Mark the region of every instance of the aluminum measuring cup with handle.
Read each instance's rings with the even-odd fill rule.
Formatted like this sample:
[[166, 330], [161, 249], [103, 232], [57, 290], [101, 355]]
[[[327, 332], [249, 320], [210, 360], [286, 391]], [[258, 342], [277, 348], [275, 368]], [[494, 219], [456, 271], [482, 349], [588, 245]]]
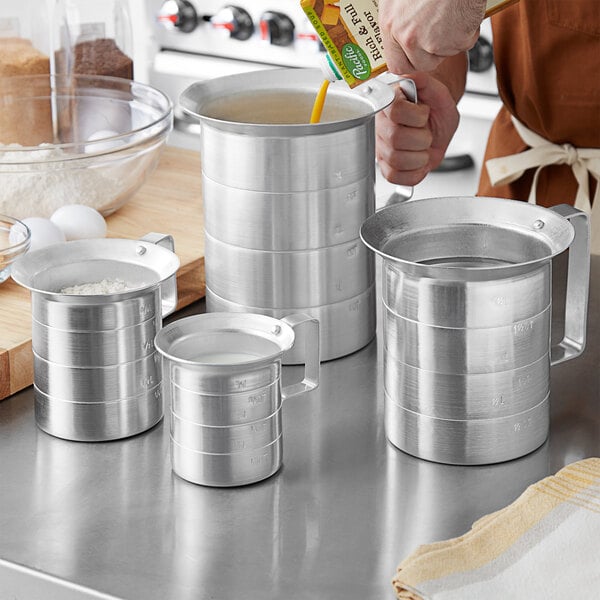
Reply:
[[[13, 267], [12, 278], [31, 291], [32, 319], [32, 345], [34, 356], [35, 420], [41, 429], [55, 436], [76, 441], [104, 441], [126, 437], [145, 431], [157, 423], [163, 416], [160, 358], [155, 351], [153, 341], [162, 324], [162, 319], [175, 309], [177, 302], [176, 272], [180, 262], [173, 250], [173, 238], [167, 235], [151, 233], [140, 240], [116, 239], [94, 239], [66, 242], [25, 254]], [[71, 286], [105, 280], [121, 279], [128, 285], [126, 290], [108, 294], [70, 294], [62, 291]]]
[[[163, 328], [156, 336], [155, 345], [163, 357], [163, 386], [171, 407], [171, 456], [174, 473], [187, 480], [202, 485], [224, 487], [250, 484], [273, 475], [282, 465], [282, 429], [281, 412], [283, 400], [316, 389], [319, 378], [319, 322], [305, 314], [289, 315], [279, 320], [265, 315], [245, 313], [208, 313], [180, 319]], [[297, 331], [303, 333], [306, 360], [303, 381], [281, 387], [282, 355], [293, 348]]]
[[[374, 80], [353, 93], [343, 81], [330, 85], [321, 123], [309, 124], [312, 105], [323, 78], [321, 70], [293, 68], [238, 74], [194, 83], [179, 96], [180, 109], [201, 123], [203, 194], [206, 252], [206, 303], [208, 312], [253, 312], [277, 318], [300, 311], [319, 319], [322, 360], [331, 360], [358, 350], [374, 339], [376, 327], [374, 258], [359, 241], [359, 226], [375, 209], [375, 113], [391, 103], [394, 93], [388, 85]], [[300, 344], [285, 356], [286, 364], [303, 362]]]
[[[587, 214], [565, 205], [548, 209], [523, 202], [496, 198], [457, 197], [416, 200], [388, 206], [366, 220], [360, 231], [364, 243], [383, 258], [384, 381], [386, 434], [397, 448], [432, 461], [457, 464], [484, 464], [508, 460], [529, 453], [544, 443], [549, 431], [550, 366], [578, 356], [584, 349], [589, 277], [589, 226]], [[550, 341], [552, 302], [552, 258], [569, 248], [564, 339], [552, 347]]]

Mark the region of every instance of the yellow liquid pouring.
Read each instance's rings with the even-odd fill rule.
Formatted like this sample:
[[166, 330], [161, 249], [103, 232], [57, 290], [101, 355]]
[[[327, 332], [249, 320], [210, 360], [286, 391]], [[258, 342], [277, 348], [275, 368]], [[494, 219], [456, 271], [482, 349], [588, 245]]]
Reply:
[[320, 88], [315, 100], [312, 110], [310, 121], [311, 124], [319, 123], [320, 121], [326, 97], [327, 92], [329, 85], [329, 80], [324, 80]]

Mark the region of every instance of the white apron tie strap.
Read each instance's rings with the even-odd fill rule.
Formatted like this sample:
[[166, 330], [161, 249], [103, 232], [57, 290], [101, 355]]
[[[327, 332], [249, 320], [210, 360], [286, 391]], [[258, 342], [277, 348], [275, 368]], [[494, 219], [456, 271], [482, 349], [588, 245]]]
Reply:
[[[579, 209], [592, 215], [592, 246], [600, 246], [600, 148], [577, 148], [569, 144], [554, 144], [529, 129], [514, 117], [511, 117], [514, 126], [523, 141], [531, 148], [517, 154], [486, 160], [486, 166], [492, 185], [507, 184], [520, 178], [527, 169], [536, 168], [528, 200], [529, 203], [536, 204], [536, 192], [539, 173], [546, 166], [554, 164], [567, 164], [571, 166], [578, 185], [574, 206]], [[594, 197], [593, 210], [589, 193], [588, 172], [597, 180], [596, 191]]]

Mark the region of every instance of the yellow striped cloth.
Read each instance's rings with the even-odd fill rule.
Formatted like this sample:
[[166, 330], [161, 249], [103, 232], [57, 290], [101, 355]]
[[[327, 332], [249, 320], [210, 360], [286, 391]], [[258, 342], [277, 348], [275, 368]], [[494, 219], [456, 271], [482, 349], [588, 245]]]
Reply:
[[528, 487], [523, 494], [510, 505], [475, 522], [470, 531], [460, 537], [420, 547], [401, 563], [392, 582], [397, 596], [400, 600], [507, 600], [600, 599], [600, 458], [589, 458], [566, 466], [557, 473]]

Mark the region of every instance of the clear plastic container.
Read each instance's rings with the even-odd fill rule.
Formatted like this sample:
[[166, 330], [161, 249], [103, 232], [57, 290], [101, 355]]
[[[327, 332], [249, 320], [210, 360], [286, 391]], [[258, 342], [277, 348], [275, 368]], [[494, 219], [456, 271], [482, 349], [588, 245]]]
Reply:
[[47, 4], [45, 0], [16, 0], [12, 2], [0, 2], [0, 77], [19, 75], [48, 74], [50, 70], [50, 35], [48, 25], [48, 17]]
[[[0, 96], [2, 96], [7, 81], [13, 77], [48, 76], [51, 70], [50, 33], [46, 0], [16, 0], [12, 2], [0, 1]], [[0, 150], [2, 145], [17, 143], [24, 145], [35, 145], [52, 139], [52, 127], [50, 102], [39, 102], [25, 113], [19, 104], [11, 103], [0, 103]], [[27, 135], [22, 136], [24, 123], [28, 124]], [[49, 93], [49, 87], [45, 93]]]
[[133, 42], [129, 3], [125, 0], [56, 0], [53, 10], [53, 42], [55, 49], [55, 73], [62, 75], [99, 75], [133, 79]]

